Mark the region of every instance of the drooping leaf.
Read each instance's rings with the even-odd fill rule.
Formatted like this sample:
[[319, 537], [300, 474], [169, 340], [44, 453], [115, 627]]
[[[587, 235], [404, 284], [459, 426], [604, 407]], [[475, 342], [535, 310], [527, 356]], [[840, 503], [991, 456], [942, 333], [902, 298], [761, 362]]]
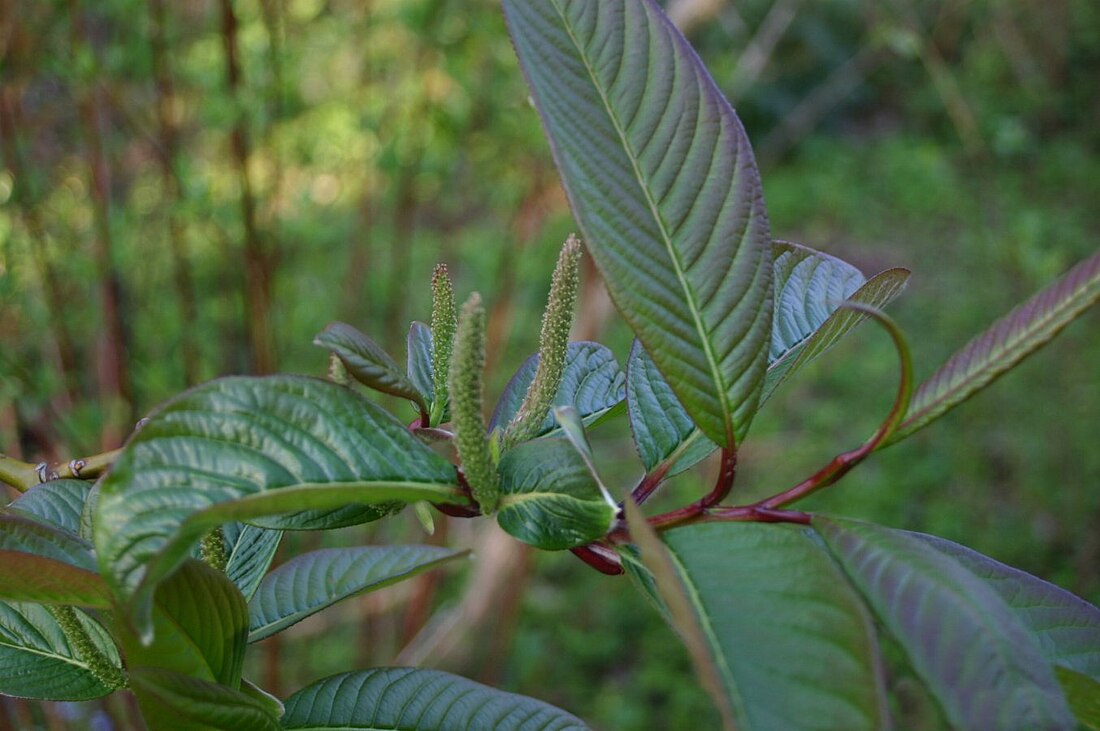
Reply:
[[547, 437], [519, 445], [505, 454], [500, 463], [501, 495], [497, 517], [499, 525], [516, 539], [545, 550], [562, 550], [583, 545], [607, 534], [617, 508], [604, 494], [581, 454], [564, 438]]
[[894, 443], [912, 434], [943, 415], [985, 387], [1056, 336], [1062, 329], [1100, 299], [1100, 251], [1075, 266], [1060, 278], [1007, 314], [957, 352], [916, 390], [904, 422], [887, 443]]
[[807, 527], [754, 523], [709, 523], [668, 531], [663, 538], [721, 673], [723, 685], [742, 731], [781, 729], [879, 729], [887, 726], [884, 686], [872, 620], [853, 589]]
[[156, 587], [153, 615], [154, 633], [152, 643], [147, 645], [124, 624], [117, 627], [130, 671], [140, 669], [165, 670], [237, 689], [241, 677], [248, 626], [248, 609], [243, 597], [225, 575], [194, 559], [187, 559], [177, 571]]
[[262, 706], [266, 707], [269, 712], [277, 718], [281, 718], [285, 711], [285, 706], [281, 700], [267, 691], [244, 678], [241, 679], [240, 691], [254, 700], [258, 701]]
[[225, 522], [312, 510], [354, 509], [376, 518], [385, 515], [405, 501], [463, 502], [453, 466], [424, 445], [392, 416], [352, 391], [318, 379], [288, 376], [261, 378], [225, 378], [186, 391], [160, 408], [130, 441], [101, 485], [95, 519], [97, 555], [109, 584], [122, 603], [132, 603], [134, 617], [143, 633], [148, 631], [148, 601], [155, 584], [174, 569], [208, 530]]
[[907, 533], [951, 557], [995, 590], [1039, 641], [1040, 648], [1046, 660], [1084, 674], [1100, 683], [1100, 609], [1059, 587], [1018, 569], [1013, 568], [956, 543], [938, 537], [917, 533]]
[[544, 126], [574, 214], [616, 304], [701, 430], [719, 445], [742, 439], [756, 410], [765, 370], [772, 312], [770, 235], [757, 169], [744, 128], [689, 45], [653, 1], [605, 2], [598, 0], [504, 1], [511, 36]]
[[1038, 641], [994, 590], [950, 557], [908, 534], [856, 521], [815, 517], [813, 525], [883, 624], [904, 649], [914, 669], [938, 701], [952, 727], [970, 729], [989, 728], [1004, 731], [1031, 729], [1074, 729], [1074, 722], [1050, 664], [1044, 658]]
[[382, 588], [463, 556], [469, 552], [430, 546], [386, 546], [318, 550], [298, 556], [280, 566], [265, 577], [249, 604], [249, 642], [255, 642], [277, 633], [309, 616], [342, 600], [366, 592]]
[[432, 348], [432, 333], [430, 327], [424, 323], [415, 320], [411, 325], [407, 338], [407, 365], [406, 372], [408, 380], [412, 383], [426, 402], [431, 403], [434, 399]]
[[411, 400], [422, 410], [429, 408], [419, 389], [409, 380], [396, 363], [378, 344], [352, 326], [338, 322], [328, 325], [314, 340], [314, 344], [324, 348], [337, 355], [354, 378], [361, 383], [375, 390]]
[[[78, 701], [98, 698], [112, 691], [97, 679], [66, 638], [56, 618], [47, 608], [38, 604], [0, 601], [0, 694], [34, 699]], [[78, 618], [94, 644], [111, 662], [120, 663], [118, 651], [108, 633], [98, 624], [77, 610]]]
[[588, 728], [580, 719], [541, 701], [497, 690], [461, 677], [438, 671], [407, 668], [381, 668], [332, 676], [304, 688], [288, 698], [281, 728], [293, 731], [336, 729], [343, 731], [365, 731], [379, 729], [391, 731], [469, 731], [473, 729], [492, 729], [496, 731], [581, 731]]
[[106, 584], [98, 574], [95, 560], [89, 544], [75, 535], [34, 519], [11, 514], [0, 514], [0, 599], [11, 601], [69, 605], [97, 608], [110, 608], [110, 595]]
[[[553, 401], [552, 407], [571, 406], [582, 417], [584, 425], [591, 425], [610, 415], [625, 397], [625, 378], [612, 352], [598, 342], [571, 342], [567, 348], [565, 365], [560, 386]], [[537, 370], [539, 357], [536, 353], [523, 363], [506, 386], [496, 406], [488, 430], [506, 427], [516, 415]], [[552, 413], [548, 413], [538, 434], [543, 435], [556, 430], [557, 426]]]
[[1100, 731], [1100, 682], [1081, 673], [1060, 666], [1055, 668], [1056, 674], [1065, 694], [1071, 709], [1079, 722], [1088, 728], [1096, 731]]
[[[830, 309], [830, 313], [809, 336], [791, 346], [770, 363], [761, 398], [762, 402], [768, 400], [778, 387], [793, 374], [827, 351], [845, 335], [866, 320], [868, 316], [865, 311], [840, 307], [841, 302], [835, 302]], [[905, 290], [910, 274], [908, 270], [901, 268], [892, 268], [879, 273], [869, 279], [851, 294], [845, 301], [856, 305], [881, 310]]]
[[277, 716], [272, 712], [271, 705], [240, 690], [172, 671], [143, 667], [134, 669], [130, 675], [131, 686], [138, 700], [144, 720], [152, 728], [172, 729], [176, 731], [276, 731], [280, 728]]
[[92, 483], [83, 480], [69, 479], [58, 479], [34, 486], [7, 506], [4, 511], [38, 519], [70, 533], [80, 535], [80, 521], [85, 502], [92, 487]]
[[225, 573], [241, 592], [246, 601], [250, 600], [275, 556], [282, 538], [282, 532], [236, 522], [226, 524], [222, 529], [227, 547], [228, 558]]

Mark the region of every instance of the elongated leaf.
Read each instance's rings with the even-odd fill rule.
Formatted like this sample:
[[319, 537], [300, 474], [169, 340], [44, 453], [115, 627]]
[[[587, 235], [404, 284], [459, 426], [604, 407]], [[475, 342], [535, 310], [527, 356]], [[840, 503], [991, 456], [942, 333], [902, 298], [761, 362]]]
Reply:
[[813, 524], [860, 592], [907, 654], [913, 667], [938, 701], [952, 727], [963, 729], [1060, 729], [1073, 730], [1074, 721], [1049, 663], [1044, 659], [1038, 641], [994, 590], [952, 559], [911, 535], [856, 521], [816, 517]]
[[906, 418], [887, 444], [899, 441], [937, 419], [985, 387], [1054, 337], [1067, 325], [1100, 299], [1100, 251], [1074, 267], [1060, 278], [1006, 315], [956, 353], [938, 370], [918, 387], [911, 402]]
[[[827, 351], [845, 335], [868, 318], [867, 312], [849, 308], [840, 308], [839, 300], [830, 309], [830, 313], [809, 336], [794, 344], [773, 360], [770, 364], [761, 399], [765, 402], [786, 379]], [[869, 279], [851, 294], [845, 301], [879, 310], [883, 308], [904, 291], [910, 275], [908, 270], [901, 268], [892, 268], [879, 273]]]
[[541, 701], [497, 690], [461, 677], [438, 671], [407, 668], [380, 668], [371, 670], [332, 676], [304, 688], [288, 698], [281, 728], [298, 731], [332, 729], [344, 731], [365, 731], [379, 729], [391, 731], [470, 731], [474, 729], [492, 729], [496, 731], [580, 731], [588, 728], [580, 719]]
[[266, 576], [249, 605], [249, 642], [255, 642], [277, 633], [315, 613], [344, 599], [387, 586], [463, 556], [469, 552], [430, 546], [385, 546], [318, 550], [295, 557]]
[[[0, 694], [36, 699], [80, 701], [106, 696], [111, 690], [96, 679], [68, 641], [56, 619], [47, 608], [38, 604], [0, 601]], [[119, 664], [118, 651], [106, 630], [78, 610], [77, 617], [94, 644], [110, 661]]]
[[917, 533], [907, 533], [951, 557], [994, 589], [1038, 639], [1041, 651], [1048, 661], [1082, 673], [1100, 682], [1100, 609], [1067, 591], [1025, 572], [1006, 565], [958, 544], [933, 536]]
[[773, 245], [773, 275], [775, 279], [774, 309], [769, 363], [777, 361], [791, 349], [819, 329], [840, 303], [847, 299], [865, 283], [865, 277], [857, 268], [840, 259], [795, 243], [776, 241]]
[[328, 510], [354, 504], [373, 506], [374, 518], [392, 512], [396, 501], [462, 502], [453, 466], [410, 434], [394, 417], [350, 390], [318, 379], [275, 375], [267, 378], [226, 378], [199, 386], [166, 403], [132, 439], [102, 482], [95, 516], [97, 555], [109, 584], [123, 604], [132, 602], [134, 618], [143, 634], [148, 633], [149, 599], [154, 585], [178, 565], [207, 530], [223, 523], [307, 510]]
[[79, 534], [81, 517], [85, 502], [92, 487], [92, 483], [82, 480], [68, 479], [58, 479], [35, 486], [8, 505], [4, 512], [17, 514], [38, 519], [73, 534]]
[[583, 545], [607, 534], [617, 507], [607, 499], [582, 456], [569, 442], [561, 438], [548, 437], [522, 444], [506, 453], [500, 462], [501, 492], [497, 522], [507, 532], [519, 540], [545, 550], [562, 550]]
[[886, 727], [886, 702], [872, 620], [856, 593], [808, 529], [799, 526], [750, 523], [710, 523], [669, 531], [663, 536], [722, 675], [722, 681], [742, 731], [781, 729], [877, 729]]
[[1078, 720], [1086, 727], [1095, 731], [1100, 731], [1100, 682], [1085, 675], [1063, 667], [1056, 667], [1056, 674], [1066, 696], [1071, 709]]
[[[568, 344], [565, 369], [552, 407], [574, 407], [585, 425], [590, 425], [607, 416], [625, 397], [625, 378], [612, 352], [598, 343], [581, 341]], [[508, 383], [497, 404], [489, 426], [490, 431], [507, 426], [518, 411], [538, 366], [539, 356], [535, 354], [526, 360]], [[556, 430], [558, 426], [552, 414], [548, 413], [538, 434], [543, 435]]]
[[242, 595], [225, 575], [194, 559], [188, 559], [176, 572], [158, 586], [155, 594], [153, 618], [155, 631], [153, 644], [146, 645], [124, 625], [118, 627], [129, 669], [143, 668], [169, 671], [235, 688], [240, 683], [248, 626], [248, 609]]
[[432, 354], [432, 335], [430, 327], [422, 322], [414, 321], [411, 325], [407, 338], [407, 366], [406, 371], [408, 379], [415, 387], [426, 402], [431, 403], [434, 399], [433, 369]]
[[11, 514], [0, 514], [0, 599], [12, 601], [35, 602], [102, 608], [110, 607], [110, 595], [106, 584], [96, 571], [96, 564], [89, 544], [75, 535], [33, 519]]
[[131, 686], [137, 697], [145, 721], [152, 728], [172, 729], [178, 731], [276, 731], [280, 728], [277, 717], [272, 713], [270, 705], [239, 690], [171, 671], [137, 667], [130, 675]]
[[225, 573], [241, 592], [246, 601], [251, 599], [275, 556], [282, 538], [282, 532], [234, 522], [223, 526], [223, 534], [227, 544], [228, 558]]
[[370, 388], [413, 401], [417, 406], [426, 411], [428, 406], [420, 391], [386, 352], [375, 342], [352, 326], [335, 321], [314, 338], [314, 344], [324, 348], [337, 355], [354, 378]]
[[545, 129], [574, 214], [615, 303], [655, 361], [695, 422], [716, 444], [731, 444], [744, 436], [755, 411], [763, 381], [772, 318], [770, 233], [755, 161], [742, 125], [688, 44], [652, 0], [605, 2], [598, 0], [504, 1], [504, 8], [514, 44]]

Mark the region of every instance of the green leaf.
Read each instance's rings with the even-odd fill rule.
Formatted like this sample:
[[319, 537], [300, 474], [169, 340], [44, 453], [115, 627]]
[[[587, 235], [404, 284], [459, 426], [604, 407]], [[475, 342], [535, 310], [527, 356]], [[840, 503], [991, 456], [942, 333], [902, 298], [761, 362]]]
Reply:
[[703, 524], [669, 531], [663, 537], [722, 676], [722, 681], [742, 731], [781, 729], [877, 729], [887, 727], [885, 694], [873, 624], [860, 599], [808, 528], [798, 526], [724, 522]]
[[[606, 347], [597, 343], [581, 341], [568, 344], [566, 355], [566, 362], [559, 388], [551, 407], [572, 406], [582, 418], [585, 425], [591, 425], [608, 416], [625, 399], [625, 378], [613, 353]], [[488, 429], [505, 428], [517, 414], [537, 370], [540, 355], [534, 354], [523, 363], [506, 386], [497, 404]], [[538, 435], [545, 435], [559, 428], [552, 413], [547, 413]]]
[[[97, 679], [67, 639], [57, 620], [47, 608], [38, 604], [0, 601], [0, 694], [35, 699], [77, 701], [94, 699], [108, 694], [112, 691]], [[118, 651], [108, 633], [99, 625], [81, 612], [76, 611], [79, 620], [96, 647], [115, 664], [120, 664]]]
[[911, 665], [938, 701], [952, 727], [964, 729], [997, 729], [1001, 731], [1044, 729], [1073, 729], [1074, 722], [1050, 665], [1043, 656], [1038, 641], [994, 590], [952, 559], [911, 535], [856, 521], [816, 517], [812, 523], [870, 606], [907, 654]]
[[275, 556], [282, 538], [282, 532], [239, 523], [234, 522], [226, 524], [222, 529], [227, 548], [228, 558], [225, 573], [238, 588], [246, 600], [250, 600]]
[[70, 479], [58, 479], [35, 486], [8, 505], [4, 512], [22, 515], [43, 521], [73, 534], [80, 534], [80, 521], [85, 502], [92, 487], [92, 483], [82, 480]]
[[1080, 723], [1095, 731], [1100, 731], [1100, 682], [1085, 675], [1063, 667], [1055, 667], [1056, 675], [1065, 693], [1068, 702], [1072, 711]]
[[209, 529], [233, 520], [253, 522], [263, 516], [366, 505], [378, 518], [406, 501], [463, 502], [453, 466], [424, 445], [391, 415], [350, 390], [319, 379], [285, 376], [261, 378], [225, 378], [186, 391], [160, 408], [130, 441], [101, 485], [95, 518], [97, 554], [110, 587], [123, 604], [130, 604], [142, 635], [148, 632], [149, 597], [156, 584], [176, 567]]
[[917, 533], [907, 533], [952, 558], [991, 587], [1017, 615], [1038, 640], [1041, 651], [1048, 661], [1087, 675], [1096, 681], [1100, 681], [1100, 609], [1061, 588], [1025, 572], [1006, 565], [958, 544], [933, 536]]
[[[761, 398], [762, 402], [768, 400], [777, 388], [793, 374], [827, 351], [849, 332], [869, 318], [867, 312], [857, 309], [840, 307], [841, 301], [836, 301], [830, 309], [830, 313], [808, 337], [790, 347], [780, 355], [771, 361]], [[877, 310], [881, 310], [905, 290], [910, 274], [907, 269], [893, 267], [870, 278], [850, 295], [845, 302]], [[818, 317], [823, 313], [819, 308], [815, 313]]]
[[177, 731], [276, 731], [280, 728], [277, 716], [272, 711], [271, 705], [242, 691], [172, 671], [139, 667], [131, 672], [130, 681], [146, 723], [152, 728], [171, 729]]
[[984, 388], [1053, 338], [1067, 325], [1100, 299], [1100, 251], [1074, 267], [1060, 278], [1003, 317], [957, 352], [938, 370], [918, 387], [910, 404], [905, 420], [886, 444], [896, 442], [912, 434], [943, 415]]
[[336, 322], [328, 325], [314, 340], [314, 344], [324, 348], [337, 355], [354, 378], [364, 385], [375, 390], [411, 400], [424, 412], [429, 408], [419, 389], [411, 382], [387, 353], [371, 339], [353, 327], [344, 323]]
[[572, 209], [615, 303], [700, 429], [717, 444], [730, 445], [743, 438], [756, 409], [766, 367], [772, 314], [770, 234], [757, 169], [744, 128], [688, 44], [652, 0], [623, 3], [597, 0], [504, 1], [510, 33], [545, 129]]
[[298, 556], [283, 564], [266, 576], [249, 604], [250, 623], [248, 641], [254, 642], [275, 634], [315, 613], [349, 597], [388, 586], [468, 554], [468, 552], [430, 546], [385, 546], [318, 550]]
[[496, 731], [581, 731], [587, 728], [581, 720], [542, 701], [497, 690], [461, 677], [438, 671], [407, 668], [381, 668], [332, 676], [304, 688], [288, 698], [281, 728], [296, 731], [338, 729], [345, 731], [373, 731], [379, 729], [390, 731], [469, 731], [476, 729], [492, 729]]
[[549, 437], [522, 444], [506, 453], [499, 464], [501, 480], [501, 497], [497, 516], [499, 525], [516, 539], [545, 550], [562, 550], [583, 545], [604, 536], [609, 530], [617, 507], [607, 499], [581, 454], [566, 439]]
[[197, 560], [187, 559], [179, 569], [156, 588], [153, 613], [154, 637], [152, 644], [145, 644], [123, 624], [117, 627], [130, 671], [141, 668], [169, 671], [234, 688], [240, 684], [248, 626], [248, 609], [243, 597], [226, 576]]
[[428, 325], [415, 320], [411, 325], [407, 338], [407, 377], [426, 402], [432, 402], [434, 398], [432, 350], [432, 332]]
[[96, 563], [89, 544], [75, 535], [30, 518], [26, 518], [11, 514], [0, 514], [0, 598], [5, 600], [102, 608], [111, 607], [110, 595], [106, 584], [96, 571]]

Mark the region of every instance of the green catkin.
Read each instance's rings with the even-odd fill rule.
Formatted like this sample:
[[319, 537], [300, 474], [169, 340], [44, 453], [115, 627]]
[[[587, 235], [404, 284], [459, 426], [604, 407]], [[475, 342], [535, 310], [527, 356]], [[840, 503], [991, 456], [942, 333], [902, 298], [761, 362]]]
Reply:
[[67, 606], [58, 606], [48, 605], [47, 608], [57, 621], [66, 639], [74, 651], [78, 659], [86, 663], [91, 674], [102, 684], [112, 691], [127, 686], [127, 680], [122, 670], [111, 662], [95, 645], [79, 618], [74, 608]]
[[559, 388], [565, 365], [569, 334], [572, 327], [579, 286], [579, 269], [582, 244], [575, 235], [570, 235], [563, 246], [554, 271], [540, 335], [539, 360], [535, 375], [515, 416], [505, 431], [503, 447], [507, 448], [535, 438]]
[[483, 373], [485, 362], [485, 313], [479, 294], [473, 293], [464, 305], [459, 317], [449, 375], [450, 402], [455, 435], [454, 442], [466, 479], [474, 499], [484, 514], [490, 514], [496, 507], [499, 497], [499, 481], [483, 417]]
[[433, 400], [431, 407], [430, 426], [436, 426], [442, 421], [448, 402], [448, 380], [457, 326], [457, 311], [453, 286], [445, 264], [438, 264], [433, 272], [432, 283], [433, 302], [430, 327], [432, 334]]
[[208, 565], [218, 571], [225, 573], [228, 561], [228, 553], [223, 533], [220, 527], [203, 537], [200, 548], [200, 558]]

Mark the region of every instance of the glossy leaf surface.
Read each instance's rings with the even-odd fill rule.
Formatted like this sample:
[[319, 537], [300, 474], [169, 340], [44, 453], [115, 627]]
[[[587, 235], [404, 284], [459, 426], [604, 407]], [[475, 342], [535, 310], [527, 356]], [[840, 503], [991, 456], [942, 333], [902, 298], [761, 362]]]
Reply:
[[498, 522], [505, 531], [521, 541], [545, 550], [561, 550], [583, 545], [606, 534], [611, 524], [616, 508], [605, 496], [583, 456], [566, 439], [549, 437], [522, 444], [504, 454], [500, 463], [501, 495], [498, 512]]
[[814, 525], [857, 588], [906, 653], [914, 669], [938, 701], [952, 727], [970, 729], [988, 728], [1003, 731], [1045, 729], [1074, 729], [1074, 721], [1050, 665], [1043, 656], [1038, 641], [994, 590], [951, 558], [909, 534], [851, 520], [814, 517]]
[[[612, 352], [604, 346], [594, 342], [573, 342], [567, 346], [566, 361], [561, 383], [551, 407], [574, 407], [585, 425], [590, 425], [608, 415], [625, 398], [625, 378]], [[506, 386], [498, 402], [489, 425], [489, 430], [506, 427], [515, 416], [536, 373], [539, 357], [536, 353], [523, 363]], [[552, 413], [548, 413], [541, 426], [540, 435], [556, 430], [557, 425]]]
[[742, 731], [781, 729], [878, 729], [886, 727], [886, 702], [873, 623], [866, 609], [839, 569], [806, 528], [758, 523], [709, 523], [669, 531], [663, 536], [721, 672], [724, 686]]
[[277, 717], [272, 713], [270, 705], [239, 690], [171, 671], [146, 668], [138, 668], [130, 674], [130, 681], [146, 722], [153, 728], [171, 729], [175, 731], [276, 731], [280, 728]]
[[574, 214], [615, 303], [651, 355], [696, 424], [717, 444], [731, 444], [744, 436], [755, 411], [763, 382], [772, 315], [770, 234], [757, 169], [744, 128], [690, 46], [652, 0], [605, 2], [598, 0], [504, 1], [510, 33], [545, 129]]
[[[87, 665], [68, 641], [56, 619], [47, 608], [38, 604], [0, 601], [0, 694], [36, 699], [80, 701], [101, 697], [111, 692], [89, 670]], [[105, 630], [78, 610], [76, 615], [95, 646], [112, 662], [119, 664], [118, 650]]]
[[136, 598], [136, 617], [147, 631], [148, 597], [156, 583], [173, 570], [207, 530], [223, 523], [301, 511], [342, 509], [349, 505], [365, 505], [379, 517], [393, 510], [395, 501], [462, 502], [453, 466], [414, 437], [392, 416], [353, 391], [318, 379], [280, 376], [264, 378], [226, 378], [194, 388], [162, 406], [131, 440], [101, 485], [95, 520], [98, 557], [113, 590], [124, 603]]
[[904, 422], [887, 443], [896, 442], [921, 429], [982, 389], [1054, 337], [1068, 324], [1100, 299], [1100, 251], [1077, 265], [1053, 283], [1014, 309], [952, 356], [945, 364], [916, 389]]
[[427, 404], [420, 392], [388, 354], [375, 342], [352, 326], [337, 322], [329, 324], [314, 340], [314, 344], [324, 348], [337, 355], [354, 378], [370, 388], [399, 397], [407, 398], [426, 410]]
[[64, 604], [105, 609], [110, 606], [110, 596], [106, 584], [99, 575], [90, 544], [75, 535], [32, 518], [26, 518], [13, 514], [0, 514], [0, 599], [12, 601]]
[[407, 359], [406, 374], [408, 379], [423, 397], [424, 401], [430, 403], [434, 397], [432, 350], [432, 335], [430, 327], [422, 322], [414, 321], [411, 325], [407, 338]]
[[1100, 609], [1069, 592], [1023, 571], [1013, 568], [958, 544], [927, 534], [909, 533], [914, 537], [952, 558], [995, 590], [1039, 641], [1041, 651], [1049, 662], [1067, 667], [1100, 682]]
[[222, 528], [227, 547], [228, 557], [225, 573], [238, 588], [247, 602], [252, 596], [275, 556], [282, 538], [282, 532], [236, 522], [231, 522]]
[[344, 599], [393, 584], [465, 555], [467, 552], [432, 546], [380, 546], [319, 550], [300, 555], [281, 565], [263, 579], [256, 594], [249, 603], [249, 642], [255, 642], [277, 633], [313, 614]]
[[308, 686], [287, 699], [282, 728], [295, 731], [338, 729], [345, 731], [371, 731], [384, 729], [388, 731], [470, 731], [474, 729], [492, 729], [496, 731], [580, 731], [588, 728], [578, 718], [538, 700], [497, 690], [461, 677], [438, 671], [407, 668], [381, 668], [366, 671], [336, 675]]
[[83, 480], [67, 479], [58, 479], [35, 486], [8, 505], [5, 511], [41, 520], [70, 533], [80, 535], [80, 522], [85, 502], [92, 488], [92, 483]]
[[248, 626], [248, 610], [243, 597], [225, 575], [194, 559], [188, 559], [178, 570], [158, 586], [155, 595], [153, 616], [154, 630], [153, 643], [146, 645], [124, 625], [118, 627], [129, 669], [144, 668], [169, 671], [235, 688], [240, 684]]

